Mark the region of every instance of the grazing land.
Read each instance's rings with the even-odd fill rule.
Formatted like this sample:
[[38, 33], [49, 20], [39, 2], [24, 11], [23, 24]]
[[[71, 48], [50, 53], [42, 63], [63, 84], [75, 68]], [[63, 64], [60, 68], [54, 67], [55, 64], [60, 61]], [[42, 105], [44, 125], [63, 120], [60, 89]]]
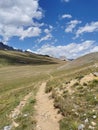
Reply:
[[35, 128], [36, 121], [34, 120], [33, 116], [35, 113], [34, 104], [35, 106], [36, 101], [35, 96], [38, 89], [40, 85], [43, 81], [47, 81], [50, 76], [50, 72], [54, 70], [59, 66], [58, 61], [60, 62], [59, 60], [46, 56], [38, 55], [26, 52], [27, 53], [22, 52], [12, 51], [2, 51], [1, 49], [0, 54], [0, 130], [8, 128], [20, 130], [24, 129], [29, 130]]
[[[35, 54], [19, 52], [7, 51], [0, 51], [0, 55], [2, 55], [0, 58], [0, 130], [46, 130], [46, 127], [50, 130], [54, 129], [61, 130], [81, 130], [78, 128], [82, 128], [84, 130], [98, 130], [98, 72], [98, 53], [92, 53], [72, 61], [65, 62], [46, 56], [42, 56], [36, 55], [37, 58], [30, 58], [28, 63], [28, 57], [33, 57]], [[36, 63], [38, 56], [40, 61]], [[46, 58], [47, 60], [43, 59]], [[6, 59], [5, 56], [3, 56], [6, 55]], [[49, 128], [50, 125], [50, 129]]]
[[[40, 85], [43, 81], [47, 81], [50, 76], [49, 73], [59, 65], [39, 65], [37, 66], [12, 66], [4, 67], [0, 68], [0, 129], [4, 128], [3, 127], [8, 125], [12, 123], [12, 118], [11, 120], [10, 115], [12, 112], [20, 103], [24, 98], [24, 97], [30, 93], [31, 93], [31, 95], [28, 99], [27, 102], [21, 111], [18, 118], [14, 120], [18, 120], [15, 122], [19, 122], [20, 126], [16, 129], [20, 130], [25, 129], [26, 126], [26, 130], [28, 129], [28, 130], [32, 128], [33, 123], [33, 119], [30, 117], [32, 116], [34, 112], [34, 108], [33, 108], [35, 103], [36, 103], [35, 95]], [[28, 114], [28, 116], [26, 117], [23, 116], [26, 114]], [[28, 120], [29, 119], [31, 120]]]

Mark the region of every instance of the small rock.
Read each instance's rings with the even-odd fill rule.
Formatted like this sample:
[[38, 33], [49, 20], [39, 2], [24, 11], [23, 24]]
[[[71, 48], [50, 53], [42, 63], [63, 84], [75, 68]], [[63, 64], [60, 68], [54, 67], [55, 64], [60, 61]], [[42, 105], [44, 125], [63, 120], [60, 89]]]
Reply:
[[92, 111], [95, 112], [94, 108]]
[[96, 95], [95, 98], [94, 96], [95, 100], [97, 99]]
[[86, 121], [84, 121], [86, 125], [89, 121], [88, 119], [88, 118], [84, 120]]
[[95, 115], [93, 115], [93, 117], [95, 120], [97, 116]]
[[82, 124], [80, 124], [78, 128], [78, 130], [82, 130], [86, 127]]
[[98, 77], [96, 76], [98, 76], [98, 72], [94, 72], [94, 74], [93, 72], [94, 76]]
[[96, 123], [95, 122], [91, 122], [92, 125], [95, 126], [96, 126]]
[[38, 130], [42, 130], [40, 126], [38, 124], [37, 126]]
[[11, 130], [12, 126], [5, 126], [3, 130]]
[[80, 114], [78, 112], [74, 112], [76, 113], [74, 114], [78, 116]]
[[73, 113], [75, 110], [76, 109], [72, 109]]
[[89, 126], [88, 128], [92, 130], [96, 129], [94, 128], [96, 127]]
[[22, 115], [25, 117], [26, 117], [29, 115], [27, 114]]
[[86, 113], [84, 113], [84, 116], [86, 116]]
[[13, 120], [13, 125], [14, 127], [18, 127], [20, 125]]

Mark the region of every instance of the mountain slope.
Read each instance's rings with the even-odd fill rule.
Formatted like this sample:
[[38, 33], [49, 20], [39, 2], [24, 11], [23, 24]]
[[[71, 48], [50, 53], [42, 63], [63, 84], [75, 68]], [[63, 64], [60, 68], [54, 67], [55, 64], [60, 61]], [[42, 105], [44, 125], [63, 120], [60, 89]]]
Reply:
[[0, 64], [3, 65], [9, 65], [7, 64], [12, 65], [16, 65], [14, 64], [19, 65], [17, 64], [24, 65], [31, 65], [29, 64], [33, 65], [37, 65], [38, 63], [38, 65], [45, 64], [55, 64], [60, 62], [60, 60], [50, 57], [42, 55], [35, 54], [27, 52], [12, 51], [6, 50], [0, 50]]
[[0, 43], [0, 50], [14, 50], [14, 48], [4, 44], [1, 42]]
[[87, 67], [94, 64], [94, 63], [98, 62], [98, 52], [94, 52], [96, 53], [91, 53], [78, 58], [72, 61], [68, 62], [66, 62], [68, 63], [61, 67], [61, 71], [63, 69], [70, 69], [77, 68], [75, 69], [85, 66], [86, 67], [87, 65]]
[[60, 130], [98, 130], [98, 86], [98, 51], [97, 53], [93, 53], [83, 56], [60, 67], [54, 72], [52, 74], [52, 78], [47, 83], [45, 91], [47, 93], [51, 92], [50, 95], [54, 100], [54, 104], [55, 108], [59, 109], [59, 113], [61, 113], [62, 114], [64, 118], [60, 121]]

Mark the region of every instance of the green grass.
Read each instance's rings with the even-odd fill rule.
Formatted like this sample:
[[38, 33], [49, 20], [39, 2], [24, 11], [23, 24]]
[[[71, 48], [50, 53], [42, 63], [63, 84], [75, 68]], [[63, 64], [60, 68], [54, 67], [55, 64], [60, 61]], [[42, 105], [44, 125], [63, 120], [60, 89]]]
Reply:
[[[32, 115], [32, 118], [34, 113], [35, 95], [37, 90], [39, 86], [39, 82], [40, 83], [50, 78], [49, 73], [55, 69], [59, 65], [44, 65], [42, 66], [38, 65], [36, 66], [8, 66], [0, 68], [0, 129], [3, 129], [5, 125], [6, 126], [11, 124], [11, 119], [10, 121], [9, 115], [14, 108], [18, 105], [19, 105], [20, 101], [23, 100], [23, 99], [27, 94], [31, 92], [34, 94], [32, 98], [28, 101], [30, 102], [24, 107], [23, 111], [24, 115], [27, 110], [29, 114], [29, 116], [27, 117], [23, 117], [23, 115], [21, 115], [19, 116], [20, 124], [19, 128], [16, 128], [19, 130], [24, 129], [28, 130], [30, 129], [28, 128], [35, 124], [32, 124], [34, 121], [33, 119], [29, 120], [26, 118], [31, 118]], [[30, 124], [32, 125], [30, 126], [28, 125], [28, 127], [24, 125], [27, 120], [28, 120], [27, 124], [25, 125]]]
[[30, 97], [27, 103], [24, 107], [22, 111], [22, 115], [21, 113], [19, 116], [15, 121], [20, 124], [19, 127], [15, 128], [12, 129], [15, 130], [32, 130], [30, 129], [34, 130], [36, 125], [36, 120], [34, 116], [35, 115], [35, 111], [34, 106], [36, 102], [35, 96], [36, 94], [36, 89], [34, 95], [31, 96], [33, 97]]

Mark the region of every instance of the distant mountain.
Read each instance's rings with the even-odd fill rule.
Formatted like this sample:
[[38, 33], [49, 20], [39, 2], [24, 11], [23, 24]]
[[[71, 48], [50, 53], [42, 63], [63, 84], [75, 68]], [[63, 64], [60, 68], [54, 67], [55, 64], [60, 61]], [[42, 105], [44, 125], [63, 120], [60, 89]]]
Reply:
[[0, 50], [16, 50], [14, 48], [4, 44], [1, 42], [0, 43]]
[[71, 60], [61, 67], [61, 69], [70, 69], [75, 68], [84, 67], [82, 66], [87, 67], [93, 65], [95, 65], [97, 63], [98, 65], [98, 52], [94, 52], [96, 53], [91, 53], [80, 57], [74, 60]]
[[69, 60], [65, 57], [67, 56], [60, 56], [59, 59], [62, 60], [67, 61]]
[[75, 59], [69, 59], [65, 56], [60, 56], [59, 59], [63, 61], [71, 61]]

